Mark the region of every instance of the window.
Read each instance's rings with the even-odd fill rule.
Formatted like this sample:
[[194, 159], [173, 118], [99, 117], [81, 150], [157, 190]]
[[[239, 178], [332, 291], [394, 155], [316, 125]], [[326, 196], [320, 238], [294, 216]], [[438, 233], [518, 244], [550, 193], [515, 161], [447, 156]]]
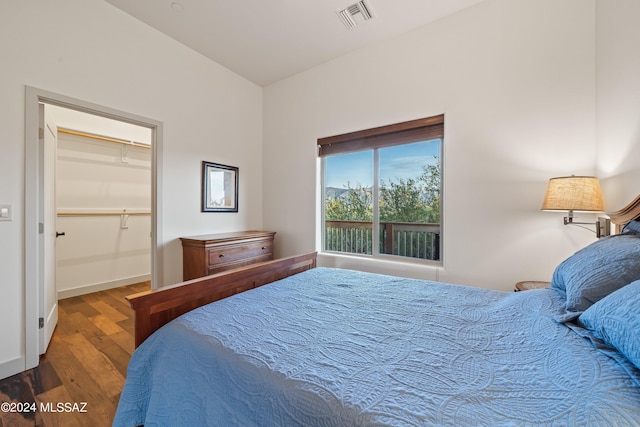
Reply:
[[323, 191], [323, 247], [325, 251], [375, 256], [391, 256], [433, 260], [440, 260], [441, 246], [441, 168], [444, 115], [432, 117], [318, 140], [319, 155], [322, 159]]

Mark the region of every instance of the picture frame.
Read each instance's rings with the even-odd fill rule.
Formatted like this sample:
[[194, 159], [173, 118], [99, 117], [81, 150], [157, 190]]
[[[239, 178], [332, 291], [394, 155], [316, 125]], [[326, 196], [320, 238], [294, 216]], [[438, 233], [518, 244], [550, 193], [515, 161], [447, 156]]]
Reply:
[[238, 196], [239, 168], [220, 164], [202, 161], [202, 212], [238, 212]]

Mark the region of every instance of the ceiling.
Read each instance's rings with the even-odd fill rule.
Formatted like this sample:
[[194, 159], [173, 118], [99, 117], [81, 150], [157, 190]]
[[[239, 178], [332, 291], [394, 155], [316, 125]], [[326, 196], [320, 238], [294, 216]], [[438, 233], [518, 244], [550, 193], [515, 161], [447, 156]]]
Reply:
[[115, 0], [104, 0], [114, 6], [253, 82], [261, 86], [266, 86], [359, 48], [402, 34], [477, 3], [484, 0], [364, 0], [373, 17], [349, 30], [343, 23], [336, 12], [357, 2], [357, 0]]

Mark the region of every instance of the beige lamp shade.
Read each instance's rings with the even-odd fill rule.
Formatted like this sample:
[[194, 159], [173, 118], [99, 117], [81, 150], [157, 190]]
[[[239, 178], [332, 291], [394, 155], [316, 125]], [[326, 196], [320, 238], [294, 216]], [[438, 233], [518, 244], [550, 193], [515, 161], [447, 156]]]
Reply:
[[589, 211], [600, 212], [604, 211], [604, 206], [598, 179], [592, 176], [569, 176], [567, 177], [556, 177], [549, 180], [547, 191], [542, 206], [542, 210], [583, 211]]

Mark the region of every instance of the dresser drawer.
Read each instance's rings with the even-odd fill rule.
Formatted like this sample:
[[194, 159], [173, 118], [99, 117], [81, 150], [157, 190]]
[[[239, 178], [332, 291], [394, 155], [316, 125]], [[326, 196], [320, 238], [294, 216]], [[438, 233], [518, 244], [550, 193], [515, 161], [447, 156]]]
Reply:
[[181, 237], [183, 249], [183, 280], [189, 280], [256, 263], [273, 259], [274, 239], [275, 232], [251, 230], [247, 231], [187, 237]]
[[273, 251], [273, 245], [271, 241], [258, 241], [239, 245], [231, 245], [208, 250], [209, 269], [210, 269], [219, 265], [234, 262], [240, 260], [250, 259], [267, 255], [272, 255]]

